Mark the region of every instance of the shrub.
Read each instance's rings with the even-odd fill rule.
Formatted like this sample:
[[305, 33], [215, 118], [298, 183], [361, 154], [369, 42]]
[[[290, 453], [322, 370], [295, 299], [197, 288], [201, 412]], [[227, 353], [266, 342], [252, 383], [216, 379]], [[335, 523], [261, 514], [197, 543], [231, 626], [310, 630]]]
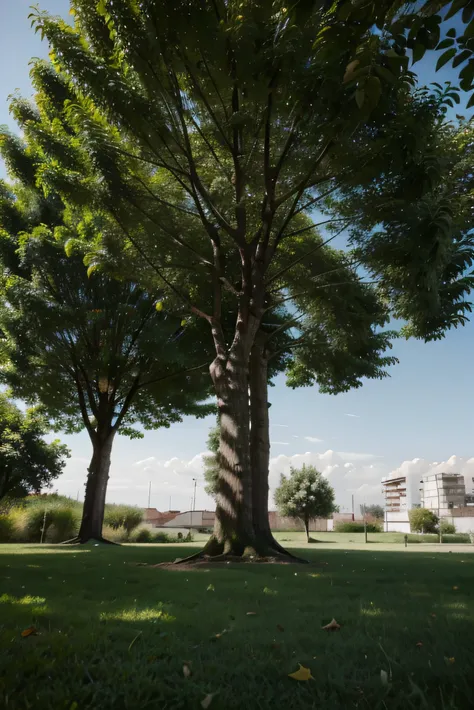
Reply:
[[105, 539], [117, 543], [126, 542], [129, 537], [127, 532], [124, 527], [120, 526], [115, 528], [109, 525], [104, 525], [103, 527], [102, 534]]
[[61, 506], [51, 511], [52, 518], [52, 522], [48, 529], [47, 533], [45, 537], [46, 541], [50, 543], [60, 543], [75, 537], [78, 533], [80, 523], [80, 519], [76, 510], [70, 507]]
[[14, 522], [9, 513], [4, 515], [0, 515], [0, 543], [6, 543], [10, 542], [13, 536], [14, 530]]
[[455, 534], [456, 532], [456, 528], [454, 524], [445, 519], [442, 519], [439, 524], [440, 532], [444, 535], [451, 534]]
[[410, 528], [412, 532], [429, 533], [436, 533], [438, 529], [439, 518], [435, 513], [425, 508], [414, 508], [409, 511]]
[[139, 527], [134, 530], [130, 538], [132, 542], [143, 543], [148, 543], [152, 542], [152, 533], [149, 527]]
[[143, 522], [143, 511], [139, 508], [131, 506], [112, 504], [110, 504], [105, 506], [105, 512], [104, 523], [109, 526], [115, 529], [122, 527], [126, 530], [128, 535]]
[[453, 544], [470, 543], [470, 535], [467, 533], [458, 533], [456, 534], [449, 534], [443, 535], [443, 543], [448, 544]]
[[[338, 521], [335, 525], [335, 532], [348, 533], [363, 533], [365, 529], [363, 522], [355, 521], [350, 521], [346, 522], [342, 521]], [[382, 528], [381, 524], [374, 522], [368, 522], [366, 526], [367, 532], [374, 533], [381, 532]]]

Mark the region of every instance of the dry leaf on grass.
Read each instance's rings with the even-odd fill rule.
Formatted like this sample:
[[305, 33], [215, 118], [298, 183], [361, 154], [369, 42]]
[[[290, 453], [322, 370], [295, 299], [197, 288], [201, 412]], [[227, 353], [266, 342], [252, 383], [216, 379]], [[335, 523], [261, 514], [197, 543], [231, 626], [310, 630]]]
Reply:
[[252, 616], [257, 615], [257, 612], [251, 611], [250, 611], [245, 614], [248, 616]]
[[205, 696], [205, 697], [201, 702], [201, 707], [205, 709], [209, 707], [216, 693], [212, 693]]
[[388, 674], [385, 670], [381, 670], [380, 673], [380, 677], [382, 685], [387, 686], [388, 684]]
[[309, 681], [310, 679], [314, 679], [309, 668], [307, 668], [299, 664], [299, 669], [294, 672], [289, 674], [289, 677], [295, 680], [300, 681]]
[[211, 584], [213, 583], [209, 584], [206, 591], [215, 591], [215, 588], [213, 584]]
[[460, 588], [457, 586], [453, 586], [452, 588], [453, 590], [457, 590]]
[[415, 645], [420, 648], [424, 645], [423, 644], [422, 642], [417, 642]]
[[183, 666], [183, 674], [185, 678], [187, 678], [191, 676], [191, 670], [188, 664], [189, 663], [184, 663]]
[[455, 660], [455, 658], [453, 657], [445, 657], [445, 662], [448, 664], [454, 664]]
[[321, 628], [324, 630], [331, 631], [336, 631], [340, 630], [341, 626], [337, 621], [333, 618], [330, 623], [329, 623]]
[[28, 637], [32, 635], [36, 635], [38, 633], [36, 628], [33, 626], [31, 626], [21, 632], [21, 636], [24, 637]]

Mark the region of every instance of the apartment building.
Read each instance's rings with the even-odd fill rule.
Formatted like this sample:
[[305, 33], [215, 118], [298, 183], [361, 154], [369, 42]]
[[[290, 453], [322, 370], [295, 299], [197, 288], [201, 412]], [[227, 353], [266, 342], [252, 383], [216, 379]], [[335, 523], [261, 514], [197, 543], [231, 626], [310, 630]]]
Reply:
[[424, 476], [421, 482], [421, 506], [434, 511], [447, 510], [464, 506], [466, 503], [466, 493], [465, 480], [463, 474], [443, 473], [443, 472]]

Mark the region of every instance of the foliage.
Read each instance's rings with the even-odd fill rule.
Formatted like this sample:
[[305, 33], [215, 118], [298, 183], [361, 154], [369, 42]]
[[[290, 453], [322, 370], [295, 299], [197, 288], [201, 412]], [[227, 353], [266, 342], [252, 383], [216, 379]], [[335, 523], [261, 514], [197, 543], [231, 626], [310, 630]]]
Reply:
[[[347, 554], [335, 544], [330, 550], [311, 545], [306, 552], [312, 567], [284, 565], [237, 565], [227, 574], [217, 566], [204, 573], [171, 573], [152, 566], [194, 553], [197, 548], [183, 545], [62, 548], [27, 549], [10, 545], [0, 549], [0, 564], [3, 574], [0, 602], [0, 648], [9, 650], [0, 654], [0, 706], [20, 710], [31, 705], [35, 710], [70, 709], [72, 702], [87, 710], [91, 707], [91, 685], [74, 664], [74, 659], [95, 659], [100, 649], [101, 664], [84, 661], [94, 683], [95, 704], [101, 708], [167, 708], [171, 710], [197, 708], [208, 693], [218, 691], [209, 710], [237, 710], [244, 707], [265, 710], [322, 708], [357, 710], [363, 690], [367, 708], [378, 708], [382, 699], [390, 710], [414, 710], [420, 706], [421, 695], [413, 696], [413, 681], [421, 691], [425, 706], [437, 710], [464, 710], [474, 705], [471, 677], [473, 616], [472, 573], [468, 554], [454, 555], [417, 552], [370, 550]], [[315, 678], [300, 691], [286, 675], [297, 668], [297, 660], [311, 669]], [[390, 670], [384, 652], [394, 659], [392, 685], [386, 689], [380, 684], [380, 669]], [[318, 629], [334, 617], [343, 625], [337, 637]], [[20, 638], [21, 631], [35, 624], [39, 635], [25, 639]], [[191, 663], [192, 677], [184, 678], [182, 669], [184, 659]], [[51, 669], [45, 659], [54, 659], [55, 683], [48, 682]], [[229, 615], [235, 616], [230, 631], [216, 638], [229, 625]], [[124, 659], [130, 675], [124, 684]], [[216, 588], [214, 593], [205, 591], [210, 583]], [[265, 594], [264, 588], [278, 592], [274, 595]]]
[[374, 533], [381, 532], [382, 528], [381, 524], [377, 523], [368, 522], [365, 527], [363, 522], [355, 521], [336, 521], [334, 528], [335, 532], [342, 533], [363, 533], [366, 528], [367, 532]]
[[11, 517], [8, 513], [6, 514], [0, 514], [0, 543], [7, 543], [11, 541], [13, 537], [14, 533], [14, 524]]
[[376, 519], [382, 519], [383, 521], [385, 515], [383, 506], [377, 504], [367, 505], [360, 505], [360, 511], [362, 515], [368, 516], [372, 517]]
[[10, 401], [5, 393], [0, 393], [0, 499], [6, 496], [15, 497], [25, 496], [32, 491], [37, 492], [50, 485], [52, 481], [60, 475], [65, 465], [65, 460], [69, 453], [68, 449], [57, 440], [47, 444], [43, 437], [50, 429], [47, 420], [38, 409], [32, 409], [22, 412], [14, 403]]
[[124, 528], [124, 529], [129, 536], [134, 529], [142, 523], [144, 515], [143, 509], [131, 506], [114, 504], [107, 504], [105, 508], [104, 523], [114, 529]]
[[454, 523], [445, 519], [441, 519], [439, 523], [439, 532], [443, 535], [449, 535], [456, 534], [456, 527]]
[[220, 435], [220, 428], [218, 423], [210, 429], [206, 443], [207, 449], [211, 453], [203, 457], [204, 473], [204, 477], [206, 482], [205, 489], [206, 493], [214, 498], [216, 494], [219, 471], [219, 466], [218, 455]]
[[412, 532], [430, 533], [434, 533], [438, 531], [439, 518], [434, 512], [425, 508], [414, 508], [409, 511], [410, 528]]
[[328, 517], [335, 511], [335, 494], [327, 479], [312, 466], [308, 466], [304, 464], [301, 469], [291, 468], [290, 475], [286, 478], [282, 473], [279, 487], [275, 490], [274, 499], [280, 514], [288, 517], [301, 519], [309, 536], [308, 527], [310, 519], [318, 517]]
[[56, 505], [46, 502], [42, 505], [39, 504], [25, 508], [24, 515], [24, 522], [27, 541], [36, 543], [41, 541], [43, 528], [43, 542], [49, 542], [58, 543], [72, 538], [76, 535], [79, 528], [80, 518], [79, 510], [71, 507], [60, 504]]

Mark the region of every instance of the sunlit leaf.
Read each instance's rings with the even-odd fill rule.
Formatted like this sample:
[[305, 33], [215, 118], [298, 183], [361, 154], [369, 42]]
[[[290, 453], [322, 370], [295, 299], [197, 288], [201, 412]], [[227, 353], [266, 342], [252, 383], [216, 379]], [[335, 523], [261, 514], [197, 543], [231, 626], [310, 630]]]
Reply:
[[299, 681], [308, 681], [315, 678], [311, 675], [311, 670], [299, 664], [299, 669], [292, 673], [288, 674], [290, 678]]
[[184, 663], [183, 666], [183, 674], [185, 678], [187, 678], [191, 676], [191, 670], [188, 664], [189, 663]]
[[206, 695], [204, 699], [201, 702], [201, 707], [205, 709], [209, 707], [216, 693], [213, 693]]

